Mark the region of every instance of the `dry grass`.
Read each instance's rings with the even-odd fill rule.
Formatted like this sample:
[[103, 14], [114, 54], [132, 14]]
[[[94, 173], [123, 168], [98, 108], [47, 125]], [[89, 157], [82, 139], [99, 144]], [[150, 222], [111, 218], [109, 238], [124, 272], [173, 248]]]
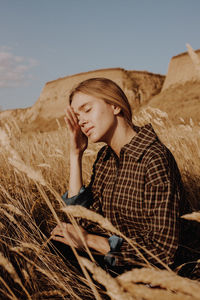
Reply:
[[[1, 218], [0, 229], [0, 298], [5, 299], [106, 299], [161, 299], [197, 299], [200, 292], [200, 283], [196, 280], [190, 280], [179, 276], [171, 271], [148, 268], [148, 261], [145, 268], [132, 270], [114, 279], [103, 270], [90, 261], [79, 257], [75, 249], [73, 250], [78, 259], [81, 266], [82, 272], [73, 267], [69, 261], [64, 260], [52, 250], [53, 246], [49, 240], [50, 233], [56, 224], [66, 220], [66, 215], [75, 223], [74, 217], [84, 216], [100, 224], [105, 229], [119, 234], [114, 227], [101, 216], [91, 214], [86, 210], [65, 210], [60, 196], [66, 191], [68, 183], [68, 153], [67, 130], [58, 124], [58, 130], [46, 133], [39, 133], [23, 134], [15, 122], [9, 122], [0, 132], [0, 170], [1, 174], [0, 183], [0, 214]], [[164, 112], [149, 108], [140, 112], [134, 121], [138, 126], [147, 122], [151, 122], [160, 138], [170, 149], [176, 158], [180, 169], [190, 202], [195, 210], [200, 210], [199, 198], [200, 192], [200, 167], [198, 163], [200, 156], [200, 126], [192, 120], [188, 123], [182, 119], [174, 124]], [[83, 167], [85, 185], [89, 182], [92, 165], [100, 145], [95, 146], [90, 145], [84, 157]], [[97, 282], [106, 287], [107, 295]], [[87, 270], [92, 274], [96, 282], [92, 280]], [[131, 245], [139, 250], [137, 245]]]
[[181, 217], [188, 220], [193, 220], [199, 222], [200, 222], [200, 212], [193, 212], [190, 214], [186, 214]]
[[142, 299], [152, 300], [157, 299], [168, 299], [172, 300], [193, 299], [199, 299], [199, 291], [200, 285], [193, 281], [188, 279], [183, 278], [171, 272], [164, 270], [158, 270], [151, 268], [134, 269], [123, 274], [119, 276], [115, 279], [87, 259], [83, 258], [82, 260], [85, 265], [91, 272], [96, 280], [97, 280], [106, 287], [109, 296], [114, 300]]
[[199, 199], [200, 189], [200, 165], [196, 162], [199, 162], [200, 158], [200, 125], [193, 122], [191, 117], [188, 123], [182, 118], [175, 121], [179, 124], [174, 125], [173, 121], [169, 118], [167, 113], [151, 107], [150, 106], [142, 109], [138, 115], [134, 118], [134, 122], [139, 125], [142, 125], [148, 122], [152, 123], [154, 128], [160, 139], [170, 150], [173, 154], [176, 160], [180, 170], [188, 196], [190, 203], [194, 210], [200, 210], [200, 203]]
[[194, 124], [200, 125], [199, 102], [200, 104], [200, 86], [199, 81], [186, 82], [186, 83], [182, 85], [175, 85], [155, 96], [147, 103], [155, 108], [159, 108], [159, 109], [168, 113], [170, 119], [174, 124], [178, 125], [180, 122], [180, 118], [183, 118], [188, 125], [190, 122], [190, 118], [194, 119], [193, 120]]

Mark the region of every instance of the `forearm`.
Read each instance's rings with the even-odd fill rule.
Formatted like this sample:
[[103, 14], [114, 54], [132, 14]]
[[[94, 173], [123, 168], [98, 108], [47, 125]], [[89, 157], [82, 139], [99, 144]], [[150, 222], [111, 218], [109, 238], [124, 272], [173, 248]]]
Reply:
[[106, 255], [110, 250], [110, 248], [109, 243], [107, 238], [101, 236], [90, 234], [88, 234], [87, 237], [87, 243], [88, 247], [95, 250], [104, 255]]
[[69, 182], [68, 197], [72, 197], [78, 194], [83, 184], [82, 175], [82, 154], [78, 154], [70, 153], [70, 173]]

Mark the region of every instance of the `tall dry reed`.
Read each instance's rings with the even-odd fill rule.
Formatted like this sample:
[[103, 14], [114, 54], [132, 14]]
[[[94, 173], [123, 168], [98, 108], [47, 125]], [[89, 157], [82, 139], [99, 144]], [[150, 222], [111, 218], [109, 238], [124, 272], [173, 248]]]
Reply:
[[[1, 219], [0, 228], [1, 273], [0, 282], [0, 298], [17, 299], [43, 299], [47, 298], [58, 299], [101, 299], [160, 299], [195, 299], [200, 291], [199, 281], [187, 281], [172, 272], [152, 269], [137, 269], [131, 273], [125, 274], [118, 278], [111, 278], [108, 273], [96, 266], [90, 261], [81, 259], [76, 251], [77, 258], [84, 267], [82, 272], [57, 253], [53, 244], [49, 241], [50, 233], [58, 222], [65, 221], [69, 218], [62, 210], [64, 206], [60, 196], [67, 190], [69, 172], [67, 130], [58, 124], [58, 130], [46, 133], [23, 133], [15, 121], [5, 123], [0, 132], [0, 170], [1, 174], [0, 183], [0, 215]], [[142, 125], [148, 122], [152, 123], [156, 132], [162, 141], [167, 145], [174, 155], [180, 169], [190, 202], [194, 210], [200, 210], [200, 186], [199, 181], [200, 167], [198, 163], [200, 156], [200, 128], [191, 121], [188, 125], [183, 119], [175, 126], [170, 122], [167, 114], [155, 109], [146, 109], [133, 119], [135, 124]], [[101, 145], [90, 145], [84, 156], [83, 167], [85, 185], [90, 181], [91, 169], [97, 152]], [[86, 267], [95, 278], [97, 282], [93, 282], [88, 273], [83, 274]], [[106, 220], [99, 216], [94, 222], [100, 220], [105, 228]], [[97, 281], [106, 288], [108, 294], [98, 285]], [[71, 222], [76, 226], [75, 218], [71, 218]], [[184, 290], [183, 285], [188, 291]]]

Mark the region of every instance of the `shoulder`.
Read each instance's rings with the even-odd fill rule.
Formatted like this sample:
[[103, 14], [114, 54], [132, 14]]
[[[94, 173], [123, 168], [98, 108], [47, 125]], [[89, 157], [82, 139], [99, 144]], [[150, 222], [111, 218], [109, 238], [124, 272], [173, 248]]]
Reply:
[[148, 176], [151, 181], [156, 183], [169, 181], [173, 177], [177, 175], [179, 177], [179, 173], [177, 165], [174, 157], [168, 148], [158, 140], [156, 140], [152, 145], [151, 144], [144, 155], [144, 158], [146, 166], [146, 171]]
[[168, 162], [172, 161], [176, 161], [175, 160], [172, 154], [168, 148], [158, 139], [156, 139], [146, 150], [144, 154], [144, 158], [147, 164], [154, 162], [161, 161], [168, 164]]
[[104, 146], [98, 151], [95, 162], [94, 161], [94, 165], [95, 165], [104, 161], [107, 157], [109, 152], [108, 147], [106, 144], [105, 146]]
[[146, 150], [146, 154], [145, 152], [146, 157], [150, 159], [151, 158], [155, 156], [161, 156], [161, 157], [165, 156], [166, 152], [166, 148], [167, 149], [165, 145], [161, 143], [159, 139], [156, 139]]

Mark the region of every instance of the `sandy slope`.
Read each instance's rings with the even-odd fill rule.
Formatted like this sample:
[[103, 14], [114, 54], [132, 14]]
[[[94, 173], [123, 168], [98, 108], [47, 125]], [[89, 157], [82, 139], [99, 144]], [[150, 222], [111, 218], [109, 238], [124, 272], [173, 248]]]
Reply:
[[200, 82], [196, 81], [191, 81], [181, 85], [175, 85], [168, 89], [153, 97], [147, 104], [160, 109], [168, 113], [169, 117], [173, 122], [175, 124], [180, 123], [180, 118], [184, 119], [186, 123], [190, 123], [190, 117], [194, 123], [200, 125]]
[[114, 68], [110, 69], [102, 69], [73, 75], [62, 78], [46, 83], [38, 99], [32, 107], [25, 109], [11, 110], [5, 111], [0, 114], [0, 123], [8, 122], [14, 118], [22, 129], [25, 131], [36, 130], [45, 131], [57, 129], [58, 125], [56, 119], [60, 121], [61, 125], [63, 124], [64, 109], [68, 101], [69, 94], [72, 88], [79, 82], [92, 77], [105, 77], [111, 79], [121, 86], [127, 95], [130, 101], [132, 107], [136, 108], [145, 103], [154, 95], [158, 94], [161, 90], [165, 77], [162, 75], [150, 73], [146, 71], [128, 71], [121, 68]]

